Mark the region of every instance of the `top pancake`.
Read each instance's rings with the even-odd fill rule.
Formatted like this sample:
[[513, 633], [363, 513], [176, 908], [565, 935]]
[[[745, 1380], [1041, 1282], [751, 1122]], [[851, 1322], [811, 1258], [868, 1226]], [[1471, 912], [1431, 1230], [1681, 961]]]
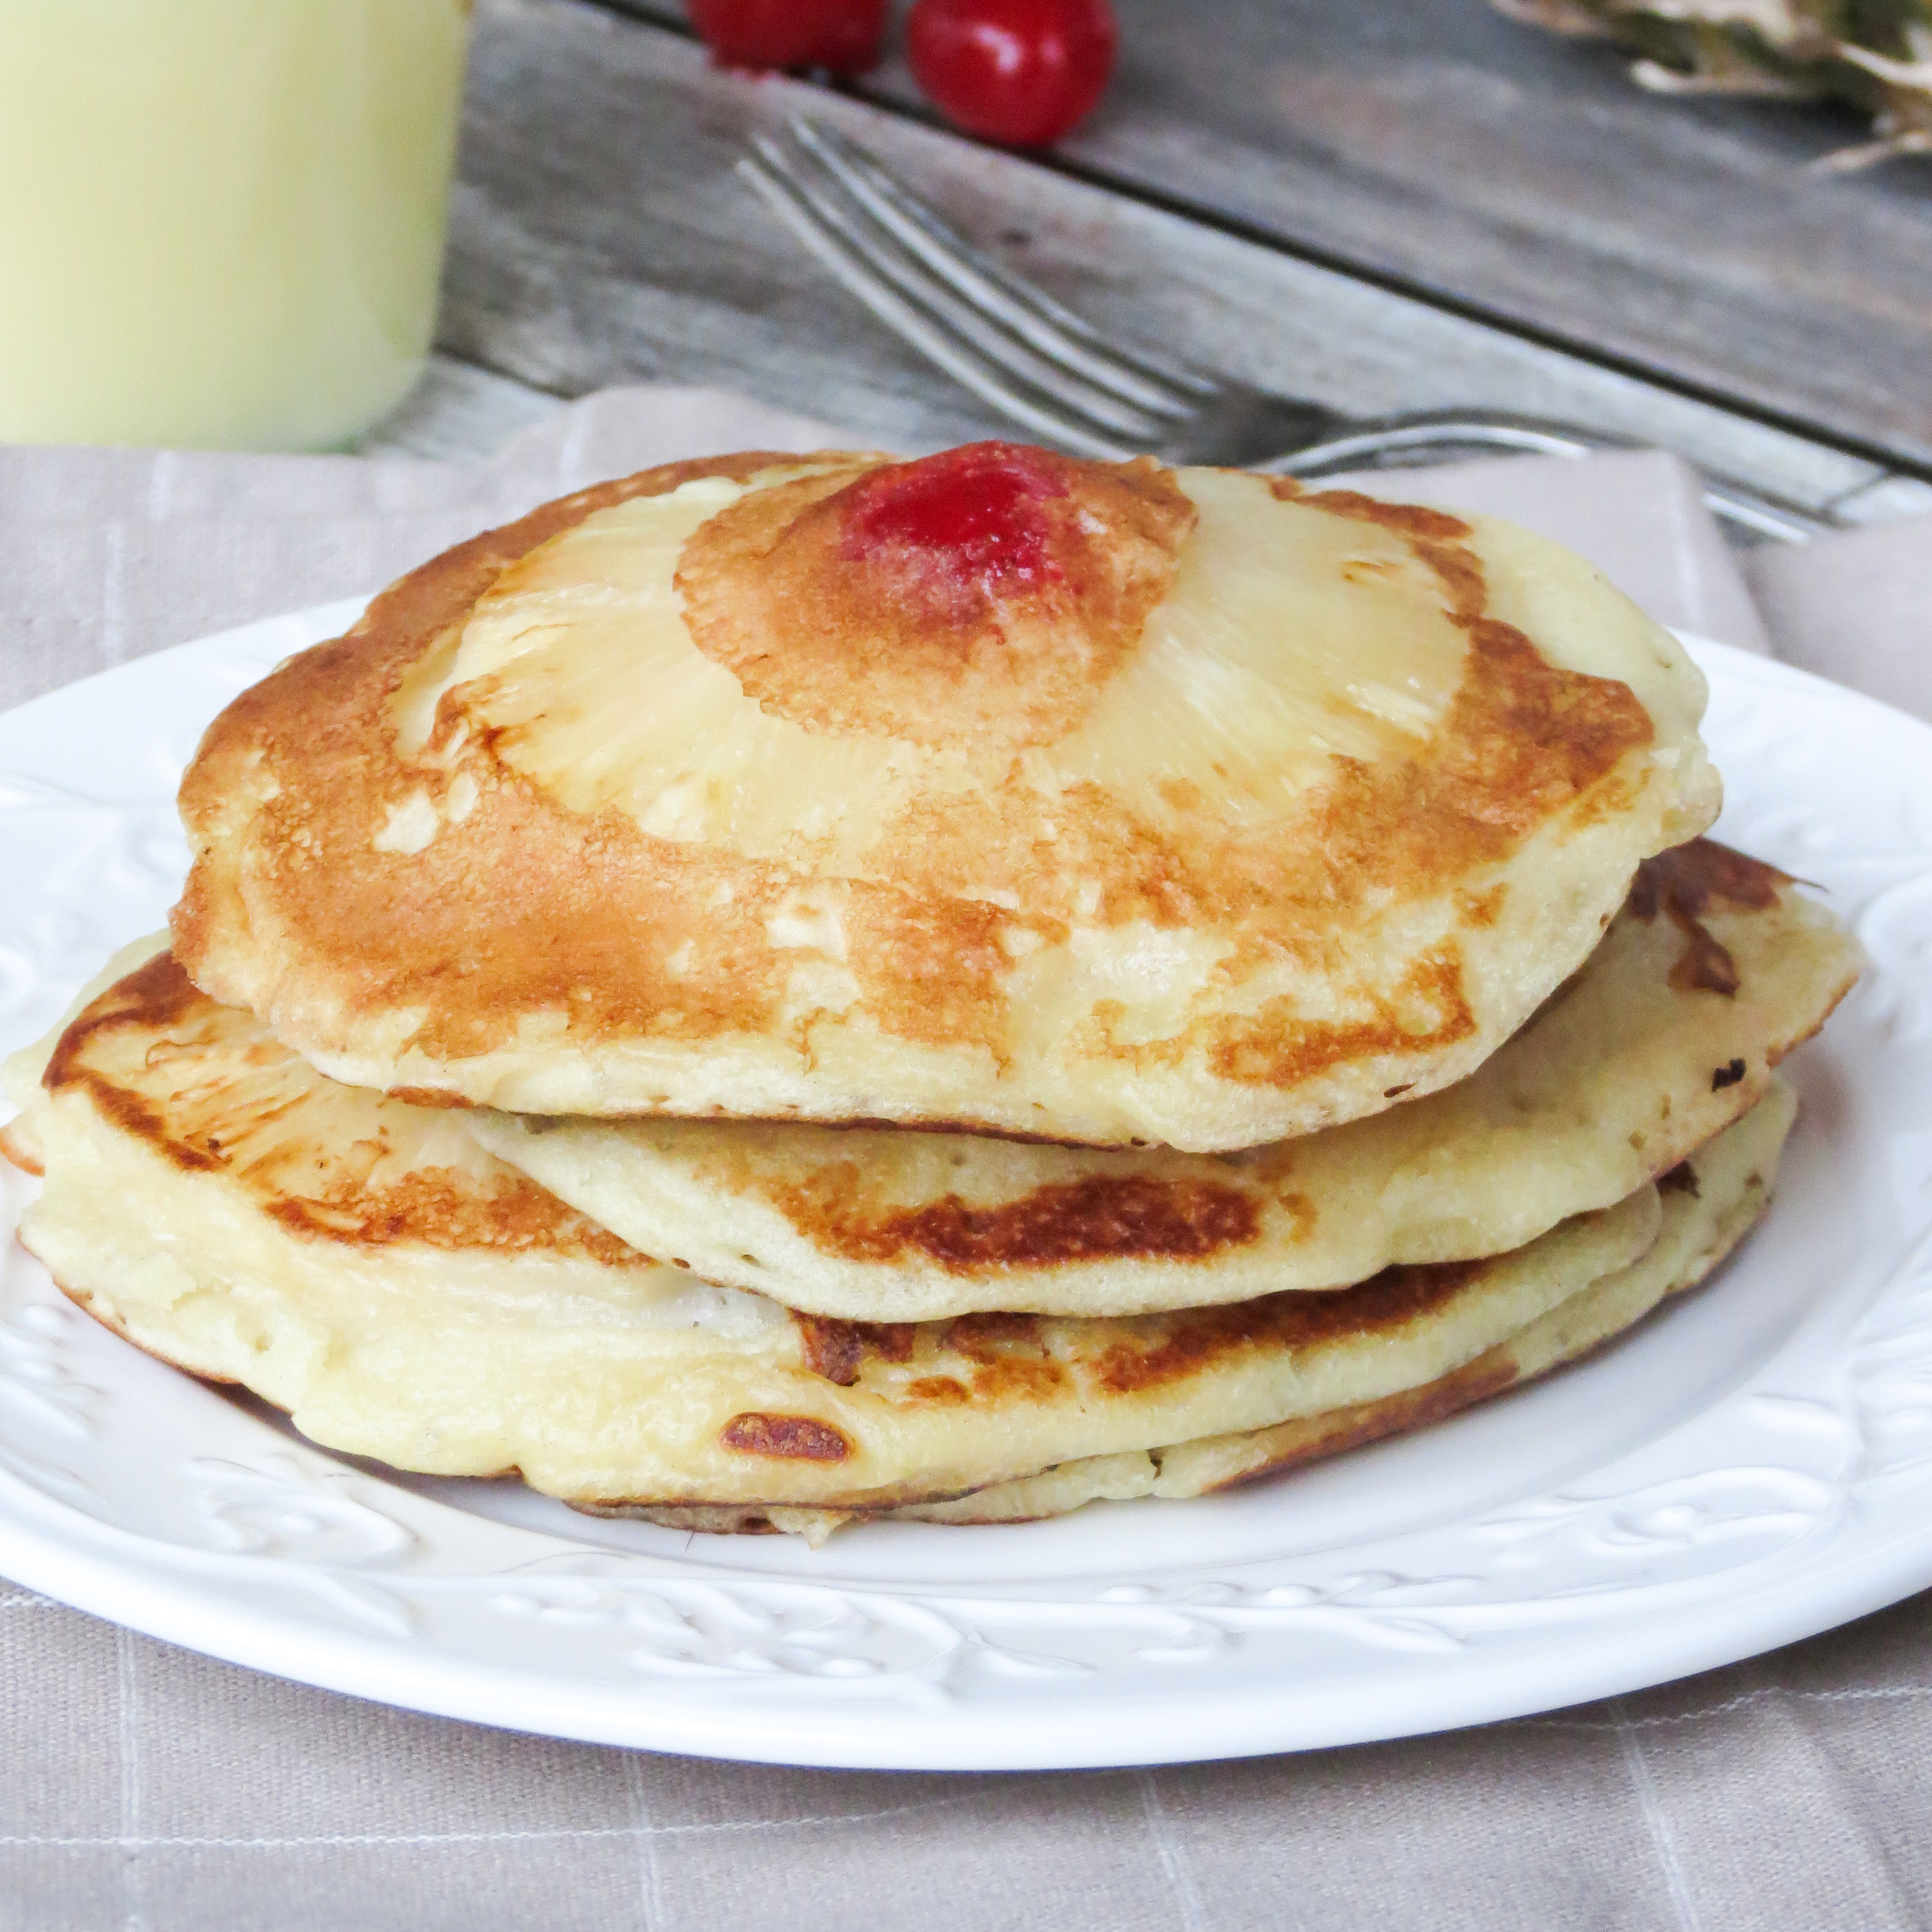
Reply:
[[1570, 554], [1510, 526], [1226, 472], [1094, 464], [995, 444], [902, 465], [876, 456], [748, 456], [661, 469], [581, 493], [452, 551], [385, 592], [348, 637], [298, 656], [232, 704], [206, 736], [181, 794], [196, 862], [173, 925], [177, 956], [205, 990], [262, 1015], [283, 1040], [335, 1078], [408, 1095], [528, 1112], [940, 1123], [1090, 1144], [1227, 1150], [1307, 1132], [1462, 1078], [1589, 952], [1642, 858], [1694, 835], [1714, 815], [1718, 788], [1696, 735], [1703, 683], [1674, 642]]

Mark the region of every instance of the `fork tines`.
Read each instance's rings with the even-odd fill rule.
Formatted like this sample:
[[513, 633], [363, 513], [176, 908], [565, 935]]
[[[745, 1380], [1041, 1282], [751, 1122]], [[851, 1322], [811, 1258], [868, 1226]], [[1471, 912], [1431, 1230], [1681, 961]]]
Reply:
[[1001, 412], [1054, 442], [1084, 454], [1117, 459], [1166, 444], [1222, 392], [1215, 378], [1180, 362], [1110, 345], [1095, 328], [969, 243], [837, 133], [798, 116], [781, 137], [758, 134], [738, 166], [748, 182], [820, 261], [890, 327]]

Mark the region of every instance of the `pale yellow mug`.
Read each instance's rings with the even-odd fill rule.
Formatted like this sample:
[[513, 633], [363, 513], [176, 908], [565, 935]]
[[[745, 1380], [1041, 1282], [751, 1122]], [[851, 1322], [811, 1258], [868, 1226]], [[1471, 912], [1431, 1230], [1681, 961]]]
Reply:
[[471, 0], [0, 0], [0, 440], [266, 448], [340, 446], [393, 407], [419, 375], [433, 333]]

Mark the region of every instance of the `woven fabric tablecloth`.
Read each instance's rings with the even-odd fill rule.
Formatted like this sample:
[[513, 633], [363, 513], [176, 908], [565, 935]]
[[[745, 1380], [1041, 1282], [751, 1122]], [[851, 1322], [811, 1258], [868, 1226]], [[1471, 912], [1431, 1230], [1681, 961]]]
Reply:
[[[0, 1932], [428, 1932], [541, 1926], [548, 1932], [776, 1925], [793, 1932], [872, 1928], [1167, 1929], [1420, 1927], [1499, 1932], [1656, 1927], [1682, 1932], [1905, 1932], [1932, 1922], [1932, 1595], [1757, 1660], [1647, 1694], [1477, 1731], [1295, 1756], [1145, 1771], [991, 1777], [836, 1772], [733, 1766], [545, 1741], [395, 1711], [256, 1675], [137, 1636], [0, 1582]], [[557, 412], [481, 467], [399, 460], [0, 449], [0, 706], [229, 624], [374, 587], [451, 542], [568, 488], [656, 461], [746, 446], [807, 448], [839, 440], [822, 425], [704, 391], [616, 392]], [[1372, 479], [1376, 489], [1514, 515], [1582, 548], [1664, 621], [1792, 660], [1932, 716], [1932, 529], [1925, 519], [1734, 560], [1704, 515], [1689, 476], [1668, 456], [1634, 454], [1572, 464], [1518, 461]]]

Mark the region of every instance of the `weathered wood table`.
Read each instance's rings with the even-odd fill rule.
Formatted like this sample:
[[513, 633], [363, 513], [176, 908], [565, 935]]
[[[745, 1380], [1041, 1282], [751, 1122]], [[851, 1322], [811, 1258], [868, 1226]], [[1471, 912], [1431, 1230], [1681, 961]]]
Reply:
[[1124, 338], [1156, 340], [1257, 383], [1361, 413], [1472, 404], [1543, 413], [1651, 440], [1856, 520], [1932, 506], [1932, 164], [1906, 159], [1859, 175], [1819, 176], [1805, 165], [1860, 135], [1854, 118], [1780, 104], [1663, 99], [1633, 87], [1615, 49], [1536, 34], [1472, 0], [1393, 0], [1339, 8], [1321, 0], [1121, 0], [1122, 69], [1100, 113], [1058, 151], [1036, 158], [994, 152], [938, 128], [896, 61], [850, 91], [719, 73], [686, 30], [678, 0], [485, 0], [479, 11], [437, 369], [430, 385], [371, 444], [453, 454], [482, 449], [557, 398], [628, 379], [713, 382], [834, 421], [886, 447], [930, 448], [1001, 426], [831, 284], [731, 172], [748, 130], [805, 106], [849, 131], [1016, 266]]
[[[1932, 509], [1932, 163], [1822, 177], [1805, 164], [1863, 133], [1849, 116], [1642, 94], [1610, 49], [1541, 37], [1468, 0], [1121, 0], [1123, 70], [1092, 123], [1048, 156], [999, 154], [939, 128], [894, 64], [851, 90], [718, 73], [685, 29], [678, 0], [480, 0], [439, 353], [417, 395], [366, 440], [369, 451], [479, 457], [580, 394], [627, 381], [718, 385], [911, 452], [1006, 429], [832, 284], [732, 171], [748, 131], [804, 107], [843, 128], [992, 248], [1106, 328], [1353, 413], [1478, 406], [1559, 417], [1667, 446], [1816, 510], [1864, 523]], [[1932, 1594], [1700, 1678], [1512, 1723], [1274, 1760], [1022, 1777], [820, 1772], [651, 1756], [467, 1725], [338, 1696], [160, 1643], [0, 1581], [0, 1932], [123, 1926], [155, 1932], [476, 1932], [713, 1928], [1151, 1932], [1422, 1924], [1456, 1932], [1923, 1926], [1932, 1923], [1932, 1746], [1918, 1718], [1932, 1693]], [[83, 520], [58, 502], [20, 505], [10, 632], [23, 652], [65, 594], [60, 650], [121, 651], [145, 568], [148, 605], [198, 614], [176, 637], [237, 620], [208, 614], [244, 578], [280, 608], [300, 600], [279, 567], [314, 544], [320, 470], [344, 550], [393, 534], [372, 473], [412, 502], [452, 472], [323, 464], [247, 510], [171, 453], [112, 460], [138, 507]], [[424, 494], [415, 512], [427, 554], [476, 526]], [[38, 452], [22, 498], [88, 467]]]

